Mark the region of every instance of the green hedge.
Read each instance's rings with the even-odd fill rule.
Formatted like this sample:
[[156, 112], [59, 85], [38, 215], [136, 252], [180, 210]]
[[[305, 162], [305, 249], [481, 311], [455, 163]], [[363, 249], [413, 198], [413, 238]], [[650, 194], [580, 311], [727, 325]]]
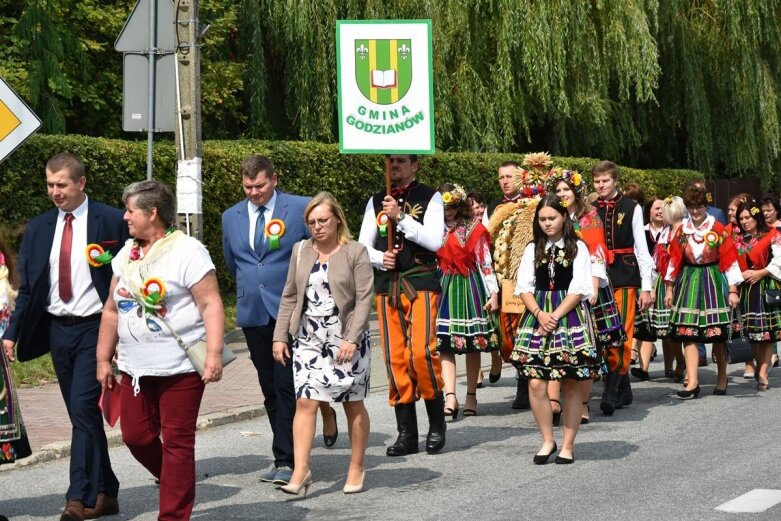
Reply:
[[[321, 190], [330, 190], [344, 204], [352, 231], [357, 235], [367, 198], [384, 187], [384, 157], [373, 155], [340, 155], [337, 145], [308, 142], [246, 141], [208, 141], [203, 144], [204, 241], [212, 253], [224, 289], [233, 288], [233, 282], [227, 274], [222, 260], [220, 218], [222, 211], [243, 198], [238, 167], [246, 155], [257, 153], [270, 157], [276, 165], [282, 190], [303, 195], [313, 195]], [[119, 207], [122, 188], [133, 181], [146, 179], [146, 142], [114, 140], [81, 136], [36, 135], [0, 164], [0, 221], [10, 235], [11, 244], [16, 244], [28, 218], [52, 207], [46, 193], [44, 167], [46, 160], [55, 153], [67, 151], [82, 157], [87, 168], [87, 191], [90, 197]], [[500, 195], [496, 179], [497, 166], [507, 160], [522, 160], [522, 154], [476, 153], [438, 153], [432, 156], [421, 156], [420, 180], [434, 186], [445, 181], [461, 183], [467, 190], [479, 190], [490, 200]], [[680, 192], [685, 183], [703, 174], [688, 170], [640, 170], [626, 167], [621, 169], [621, 182], [637, 182], [650, 194], [668, 195]], [[176, 155], [173, 142], [157, 142], [154, 151], [154, 175], [162, 181], [174, 184]], [[596, 159], [555, 157], [554, 164], [582, 171], [587, 178]]]

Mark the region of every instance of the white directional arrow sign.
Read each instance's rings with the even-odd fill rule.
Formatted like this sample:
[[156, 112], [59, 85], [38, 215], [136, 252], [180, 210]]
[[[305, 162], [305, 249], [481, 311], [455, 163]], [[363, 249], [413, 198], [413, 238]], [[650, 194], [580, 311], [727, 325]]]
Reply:
[[41, 126], [41, 121], [18, 95], [0, 77], [0, 162], [9, 155]]

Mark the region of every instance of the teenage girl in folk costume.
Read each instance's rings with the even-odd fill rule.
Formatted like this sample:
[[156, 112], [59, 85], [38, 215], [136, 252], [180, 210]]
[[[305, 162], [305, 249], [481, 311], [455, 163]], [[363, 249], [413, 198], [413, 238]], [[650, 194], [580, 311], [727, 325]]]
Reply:
[[492, 266], [489, 234], [479, 220], [473, 218], [472, 204], [461, 186], [445, 183], [439, 189], [444, 204], [445, 224], [443, 245], [437, 253], [441, 276], [442, 293], [437, 320], [437, 346], [441, 356], [445, 395], [445, 413], [456, 419], [460, 407], [455, 394], [455, 354], [464, 354], [466, 359], [467, 379], [467, 392], [464, 416], [473, 416], [477, 414], [476, 392], [481, 353], [499, 350], [498, 338], [491, 313], [498, 310], [498, 285]]
[[[592, 265], [592, 281], [595, 295], [590, 299], [597, 332], [596, 338], [598, 353], [609, 347], [623, 345], [626, 337], [621, 319], [606, 272], [607, 249], [604, 240], [604, 227], [596, 209], [587, 200], [587, 186], [585, 181], [577, 171], [556, 168], [551, 170], [549, 179], [546, 183], [546, 191], [558, 195], [565, 204], [577, 235], [588, 247]], [[590, 409], [588, 404], [593, 380], [584, 380], [580, 382], [582, 407], [581, 424], [589, 423]], [[556, 409], [561, 410], [559, 402], [560, 386], [559, 382], [550, 382], [548, 389], [549, 397], [554, 404], [554, 423], [558, 425]]]
[[732, 239], [726, 228], [706, 213], [707, 198], [705, 189], [697, 186], [688, 186], [682, 196], [689, 214], [670, 243], [670, 257], [666, 277], [665, 305], [671, 309], [670, 322], [672, 337], [683, 342], [686, 363], [687, 385], [683, 390], [677, 392], [677, 398], [684, 399], [698, 398], [700, 391], [698, 381], [699, 343], [712, 343], [718, 371], [717, 383], [713, 394], [725, 394], [727, 383], [726, 362], [723, 343], [727, 338], [733, 309], [739, 305], [739, 293], [737, 287], [743, 280], [737, 261], [738, 254]]
[[738, 253], [738, 261], [744, 281], [740, 289], [740, 309], [745, 338], [751, 343], [756, 363], [755, 377], [757, 381], [757, 388], [762, 391], [767, 390], [769, 384], [768, 375], [771, 362], [773, 342], [781, 340], [781, 309], [769, 307], [765, 300], [765, 295], [768, 290], [777, 290], [781, 288], [781, 234], [774, 228], [769, 228], [762, 213], [760, 204], [755, 201], [749, 201], [739, 205], [737, 209], [737, 232], [733, 236]]
[[526, 309], [521, 317], [514, 350], [510, 359], [529, 380], [530, 401], [535, 420], [543, 438], [543, 445], [533, 460], [535, 464], [544, 464], [558, 448], [553, 436], [551, 403], [548, 397], [548, 382], [555, 380], [560, 381], [565, 400], [562, 411], [564, 430], [563, 444], [555, 463], [564, 464], [574, 462], [573, 445], [581, 420], [581, 399], [579, 382], [592, 379], [598, 367], [594, 326], [588, 300], [594, 296], [591, 259], [588, 248], [577, 236], [567, 208], [557, 195], [548, 195], [541, 200], [536, 208], [533, 226], [533, 239], [525, 248], [518, 271], [515, 293], [520, 295]]

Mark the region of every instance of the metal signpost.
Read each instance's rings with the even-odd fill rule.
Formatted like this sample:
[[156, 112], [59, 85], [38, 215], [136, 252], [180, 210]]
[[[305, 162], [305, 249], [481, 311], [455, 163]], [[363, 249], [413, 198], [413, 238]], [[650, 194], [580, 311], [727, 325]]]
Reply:
[[147, 131], [147, 179], [152, 179], [153, 157], [153, 132], [174, 132], [174, 118], [175, 114], [173, 81], [174, 77], [174, 54], [176, 50], [174, 22], [174, 8], [171, 0], [138, 0], [115, 43], [115, 50], [125, 53], [123, 61], [123, 131]]
[[41, 126], [41, 121], [18, 95], [0, 77], [0, 163], [8, 156]]

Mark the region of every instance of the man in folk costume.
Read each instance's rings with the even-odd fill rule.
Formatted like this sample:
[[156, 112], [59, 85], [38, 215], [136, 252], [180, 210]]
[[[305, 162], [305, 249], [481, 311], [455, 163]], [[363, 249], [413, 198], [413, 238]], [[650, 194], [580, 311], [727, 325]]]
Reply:
[[418, 430], [415, 401], [423, 397], [429, 421], [426, 449], [428, 453], [437, 453], [445, 444], [444, 390], [440, 360], [436, 347], [436, 324], [438, 295], [441, 291], [436, 265], [436, 253], [443, 243], [444, 209], [441, 195], [432, 188], [417, 181], [416, 176], [419, 167], [416, 155], [390, 155], [391, 196], [381, 191], [368, 200], [358, 241], [366, 246], [375, 271], [375, 289], [381, 342], [389, 383], [389, 403], [394, 408], [399, 436], [386, 452], [388, 456], [402, 456], [418, 452]]
[[615, 409], [631, 404], [633, 399], [628, 372], [634, 335], [635, 312], [649, 307], [654, 303], [653, 286], [653, 261], [647, 248], [642, 209], [639, 205], [619, 192], [616, 188], [618, 177], [618, 166], [609, 161], [601, 161], [591, 169], [595, 189], [599, 196], [596, 202], [598, 213], [604, 224], [605, 240], [608, 250], [608, 276], [614, 289], [615, 300], [622, 318], [626, 334], [626, 340], [623, 344], [606, 348], [604, 355], [609, 370], [604, 379], [604, 390], [600, 407], [604, 414], [612, 415]]
[[[526, 244], [532, 239], [534, 215], [537, 203], [545, 193], [544, 186], [545, 173], [551, 164], [551, 156], [545, 153], [526, 154], [523, 161], [524, 169], [510, 161], [503, 163], [498, 172], [498, 181], [503, 193], [501, 200], [489, 206], [490, 219], [487, 224], [494, 248], [494, 268], [500, 288], [500, 302], [505, 302], [509, 297], [508, 292], [514, 291], [517, 270]], [[517, 327], [522, 312], [509, 312], [504, 305], [500, 307], [499, 322], [502, 358], [507, 362], [514, 347]], [[519, 374], [516, 397], [512, 405], [513, 409], [529, 409], [528, 380]]]

